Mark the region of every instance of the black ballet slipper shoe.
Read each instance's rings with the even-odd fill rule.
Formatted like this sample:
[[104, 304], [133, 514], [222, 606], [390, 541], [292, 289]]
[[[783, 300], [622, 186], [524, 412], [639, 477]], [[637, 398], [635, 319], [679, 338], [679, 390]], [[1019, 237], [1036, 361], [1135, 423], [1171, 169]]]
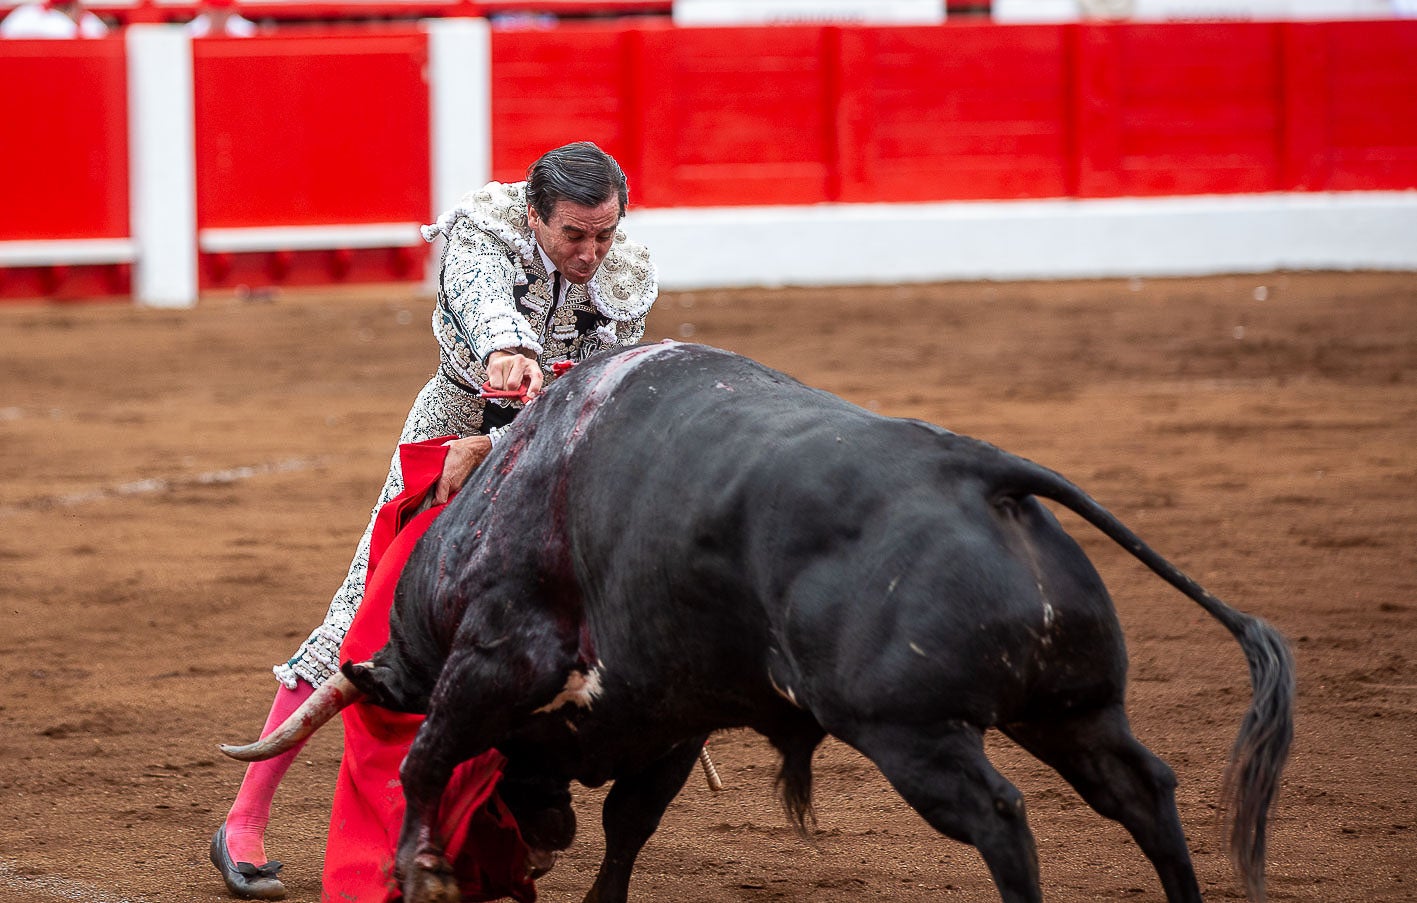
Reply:
[[243, 899], [280, 900], [286, 897], [286, 887], [276, 876], [283, 866], [279, 861], [271, 860], [258, 867], [248, 862], [234, 862], [229, 854], [226, 839], [226, 826], [224, 822], [212, 838], [210, 850], [210, 860], [222, 875], [227, 888], [232, 895]]

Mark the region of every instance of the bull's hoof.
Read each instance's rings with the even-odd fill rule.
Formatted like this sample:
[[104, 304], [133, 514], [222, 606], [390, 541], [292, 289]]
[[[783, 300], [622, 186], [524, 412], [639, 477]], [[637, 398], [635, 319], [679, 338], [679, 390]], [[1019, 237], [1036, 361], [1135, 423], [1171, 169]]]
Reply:
[[555, 865], [559, 858], [559, 851], [528, 847], [526, 858], [527, 877], [534, 881], [549, 873]]
[[460, 903], [461, 895], [458, 883], [448, 862], [442, 856], [430, 853], [421, 853], [414, 858], [412, 865], [406, 872], [402, 884], [405, 903]]

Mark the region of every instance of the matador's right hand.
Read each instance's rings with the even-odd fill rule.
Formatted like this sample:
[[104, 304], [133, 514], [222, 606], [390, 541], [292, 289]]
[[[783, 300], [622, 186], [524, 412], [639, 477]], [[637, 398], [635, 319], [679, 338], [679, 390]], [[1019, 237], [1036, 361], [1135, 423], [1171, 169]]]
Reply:
[[539, 395], [543, 387], [543, 374], [535, 355], [524, 349], [517, 348], [495, 351], [489, 356], [486, 367], [489, 385], [494, 389], [504, 391], [521, 389], [521, 395], [529, 400]]

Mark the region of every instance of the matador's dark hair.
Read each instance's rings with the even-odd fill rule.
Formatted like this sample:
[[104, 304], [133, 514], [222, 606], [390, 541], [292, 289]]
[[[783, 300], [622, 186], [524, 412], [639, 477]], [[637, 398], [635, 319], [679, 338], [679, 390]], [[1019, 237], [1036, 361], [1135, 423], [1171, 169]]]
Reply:
[[545, 153], [530, 166], [527, 173], [527, 202], [543, 220], [550, 220], [558, 201], [565, 200], [587, 207], [597, 207], [613, 197], [618, 197], [620, 216], [624, 216], [628, 199], [627, 180], [619, 164], [608, 154], [591, 142], [585, 141], [565, 145]]

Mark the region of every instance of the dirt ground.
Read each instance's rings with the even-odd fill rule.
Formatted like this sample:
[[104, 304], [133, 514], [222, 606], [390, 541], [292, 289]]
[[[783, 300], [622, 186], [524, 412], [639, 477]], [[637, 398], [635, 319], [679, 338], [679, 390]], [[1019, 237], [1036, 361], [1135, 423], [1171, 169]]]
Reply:
[[[275, 686], [268, 673], [319, 620], [364, 524], [407, 407], [434, 362], [428, 299], [387, 290], [261, 299], [207, 298], [193, 311], [140, 310], [125, 305], [0, 305], [0, 784], [0, 901], [115, 903], [225, 900], [205, 851], [242, 774], [215, 746], [257, 733]], [[1202, 279], [666, 294], [652, 316], [649, 338], [690, 339], [738, 350], [881, 413], [924, 418], [989, 440], [1068, 474], [1218, 595], [1275, 623], [1293, 642], [1299, 666], [1297, 741], [1271, 831], [1270, 898], [1282, 901], [1409, 901], [1417, 898], [1417, 364], [1417, 274], [1282, 274]], [[807, 843], [790, 831], [771, 792], [774, 761], [764, 740], [730, 732], [711, 744], [728, 789], [714, 796], [695, 775], [645, 851], [632, 890], [639, 901], [997, 901], [978, 854], [932, 833], [856, 753], [831, 740], [817, 754], [817, 830]], [[1216, 828], [1219, 779], [1249, 691], [1242, 656], [1225, 630], [1077, 519], [1064, 515], [1113, 590], [1132, 654], [1130, 709], [1138, 736], [1178, 771], [1180, 808], [1204, 891], [1213, 901], [1240, 897]], [[1122, 829], [1091, 812], [1059, 778], [1004, 740], [991, 739], [990, 756], [1026, 796], [1050, 901], [1161, 900], [1155, 875]], [[279, 794], [267, 848], [286, 865], [292, 901], [317, 901], [328, 806], [341, 746], [337, 724], [315, 738]], [[580, 900], [598, 862], [598, 791], [580, 791], [581, 838], [541, 886], [544, 901]]]

